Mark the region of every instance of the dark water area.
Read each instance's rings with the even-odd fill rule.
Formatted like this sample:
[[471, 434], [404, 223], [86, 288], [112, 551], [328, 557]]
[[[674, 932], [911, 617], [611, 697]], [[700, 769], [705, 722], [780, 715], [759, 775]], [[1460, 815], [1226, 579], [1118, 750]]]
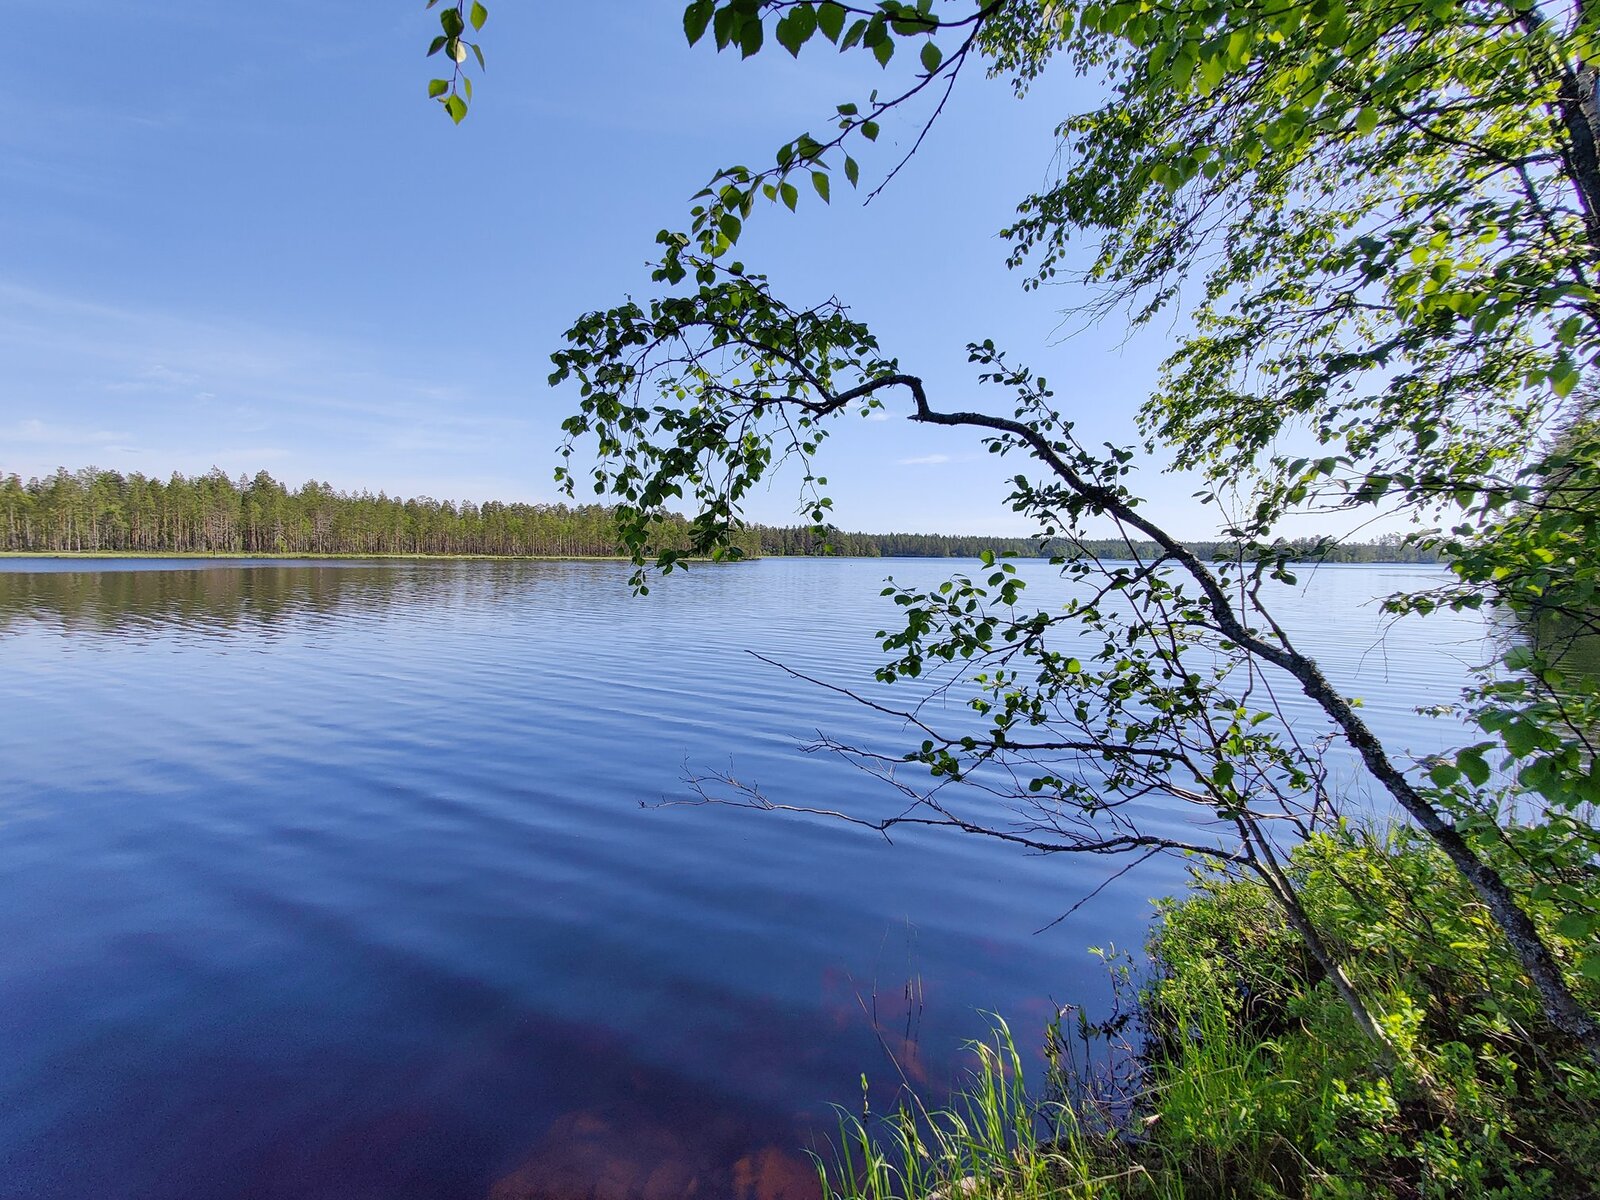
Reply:
[[[0, 561], [0, 1196], [171, 1198], [733, 1197], [800, 1200], [816, 1190], [803, 1150], [833, 1126], [830, 1103], [859, 1107], [863, 1072], [876, 1110], [890, 1107], [903, 1081], [936, 1098], [964, 1069], [961, 1046], [1001, 1013], [1030, 1050], [1058, 1004], [1103, 1005], [1106, 977], [1087, 947], [1140, 943], [1153, 897], [1182, 887], [1182, 864], [1157, 860], [1115, 882], [1067, 920], [1049, 923], [1105, 880], [1116, 863], [1030, 856], [973, 838], [912, 831], [893, 841], [825, 819], [683, 805], [685, 771], [730, 770], [779, 802], [875, 812], [895, 799], [850, 765], [796, 748], [820, 729], [897, 749], [908, 742], [897, 722], [761, 663], [748, 650], [841, 684], [869, 679], [891, 611], [876, 593], [885, 574], [926, 583], [962, 566], [942, 561], [779, 560], [689, 571], [634, 599], [620, 563]], [[1476, 619], [1442, 617], [1384, 633], [1372, 598], [1434, 577], [1431, 567], [1325, 568], [1284, 601], [1284, 615], [1396, 746], [1432, 752], [1454, 733], [1413, 707], [1452, 694], [1485, 651]], [[1029, 565], [1043, 597], [1067, 586]]]
[[1594, 631], [1592, 621], [1579, 621], [1568, 618], [1544, 616], [1526, 620], [1519, 631], [1565, 675], [1591, 681], [1600, 679], [1600, 638]]

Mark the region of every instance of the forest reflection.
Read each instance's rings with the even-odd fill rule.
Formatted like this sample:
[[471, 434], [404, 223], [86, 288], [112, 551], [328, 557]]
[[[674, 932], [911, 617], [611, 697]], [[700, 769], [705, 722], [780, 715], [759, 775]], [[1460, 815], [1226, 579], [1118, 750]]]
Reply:
[[374, 563], [346, 562], [198, 563], [177, 559], [129, 561], [125, 570], [116, 562], [95, 562], [90, 569], [78, 569], [67, 560], [43, 566], [0, 564], [0, 633], [10, 632], [21, 622], [40, 623], [66, 633], [124, 633], [142, 626], [176, 626], [221, 636], [237, 633], [266, 633], [291, 622], [327, 620], [338, 614], [369, 614], [405, 608], [494, 604], [526, 595], [551, 569], [617, 576], [614, 563]]
[[1543, 617], [1526, 623], [1526, 633], [1536, 649], [1548, 657], [1562, 674], [1585, 677], [1590, 680], [1600, 680], [1600, 635], [1596, 631], [1596, 622], [1591, 618], [1576, 620], [1570, 617]]

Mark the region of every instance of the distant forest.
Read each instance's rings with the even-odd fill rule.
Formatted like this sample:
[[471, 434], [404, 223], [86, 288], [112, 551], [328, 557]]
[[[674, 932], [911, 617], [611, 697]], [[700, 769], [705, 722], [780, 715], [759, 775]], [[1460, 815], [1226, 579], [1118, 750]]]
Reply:
[[[344, 492], [313, 480], [293, 491], [264, 472], [232, 479], [216, 468], [206, 475], [162, 479], [90, 468], [71, 473], [64, 468], [44, 479], [0, 476], [0, 552], [82, 552], [253, 553], [383, 555], [395, 554], [600, 557], [618, 553], [612, 510], [606, 506], [454, 501]], [[1085, 553], [1125, 558], [1129, 547], [1117, 540], [1040, 544], [1037, 539], [933, 534], [828, 532], [824, 540], [813, 527], [751, 525], [740, 532], [739, 547], [751, 556], [974, 557], [984, 550], [1030, 557]], [[1316, 555], [1330, 562], [1433, 562], [1395, 534], [1371, 542], [1337, 544]], [[658, 548], [687, 548], [689, 525], [681, 515], [664, 513], [660, 519]], [[1233, 554], [1231, 542], [1190, 543], [1204, 557]], [[1303, 553], [1315, 552], [1318, 542], [1309, 538], [1290, 543]]]

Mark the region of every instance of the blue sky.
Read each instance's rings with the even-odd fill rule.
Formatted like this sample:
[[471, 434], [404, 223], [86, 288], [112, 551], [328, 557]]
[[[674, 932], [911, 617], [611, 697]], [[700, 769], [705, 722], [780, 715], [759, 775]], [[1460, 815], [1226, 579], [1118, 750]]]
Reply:
[[[423, 96], [433, 63], [421, 57], [435, 20], [417, 0], [178, 5], [56, 0], [29, 13], [29, 54], [15, 56], [0, 86], [11, 117], [0, 135], [0, 471], [30, 475], [89, 464], [150, 474], [223, 470], [454, 499], [552, 499], [559, 423], [573, 399], [545, 386], [549, 354], [574, 315], [650, 289], [645, 265], [659, 227], [683, 227], [689, 197], [722, 164], [768, 161], [775, 146], [886, 80], [866, 55], [839, 56], [820, 43], [796, 62], [774, 46], [750, 63], [683, 44], [680, 0], [625, 0], [595, 5], [496, 2], [483, 37], [489, 63], [469, 119], [457, 129]], [[1093, 86], [1061, 72], [1019, 104], [1003, 83], [967, 77], [919, 155], [869, 207], [841, 189], [832, 207], [768, 212], [750, 222], [740, 255], [797, 302], [839, 295], [948, 406], [980, 404], [962, 347], [989, 336], [1049, 376], [1087, 441], [1128, 441], [1166, 331], [1126, 342], [1120, 327], [1063, 336], [1061, 290], [1024, 294], [996, 236], [1017, 200], [1049, 179], [1057, 121], [1094, 100]], [[843, 428], [824, 458], [841, 525], [855, 529], [1027, 533], [1002, 503], [1005, 473], [966, 432], [918, 427], [898, 417]], [[1148, 471], [1140, 478], [1156, 512], [1187, 536], [1212, 532], [1188, 482]], [[862, 158], [864, 184], [882, 177], [918, 129], [893, 125]], [[790, 520], [795, 491], [784, 479], [751, 505], [756, 519]]]

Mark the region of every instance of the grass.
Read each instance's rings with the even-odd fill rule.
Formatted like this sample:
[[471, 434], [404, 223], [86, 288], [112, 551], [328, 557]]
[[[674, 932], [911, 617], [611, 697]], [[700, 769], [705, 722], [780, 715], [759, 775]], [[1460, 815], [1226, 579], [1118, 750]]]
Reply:
[[1101, 1048], [1093, 1073], [1057, 1051], [1053, 1068], [1031, 1087], [1009, 1029], [996, 1018], [992, 1038], [973, 1047], [974, 1067], [955, 1097], [937, 1109], [912, 1101], [880, 1119], [843, 1116], [831, 1157], [817, 1160], [826, 1195], [834, 1200], [1224, 1200], [1454, 1200], [1574, 1200], [1600, 1196], [1600, 1071], [1546, 1025], [1525, 982], [1491, 936], [1446, 863], [1412, 837], [1346, 833], [1304, 846], [1294, 860], [1295, 876], [1312, 914], [1341, 951], [1398, 1049], [1399, 1064], [1384, 1064], [1304, 953], [1262, 888], [1250, 881], [1197, 873], [1189, 895], [1161, 904], [1161, 919], [1141, 963], [1119, 968], [1120, 987], [1132, 993], [1139, 1037], [1126, 1042], [1118, 1024], [1079, 1026], [1082, 1044]]
[[1093, 1136], [1080, 1127], [1074, 1108], [1059, 1101], [1036, 1103], [1025, 1085], [1023, 1064], [1008, 1026], [997, 1017], [990, 1041], [972, 1044], [977, 1063], [965, 1087], [946, 1107], [930, 1110], [913, 1100], [882, 1121], [870, 1124], [852, 1114], [841, 1114], [833, 1161], [817, 1159], [826, 1194], [851, 1200], [907, 1200], [911, 1198], [1005, 1197], [1009, 1200], [1043, 1200], [1055, 1197], [1100, 1195], [1112, 1181], [1097, 1174], [1102, 1156], [1089, 1144]]

